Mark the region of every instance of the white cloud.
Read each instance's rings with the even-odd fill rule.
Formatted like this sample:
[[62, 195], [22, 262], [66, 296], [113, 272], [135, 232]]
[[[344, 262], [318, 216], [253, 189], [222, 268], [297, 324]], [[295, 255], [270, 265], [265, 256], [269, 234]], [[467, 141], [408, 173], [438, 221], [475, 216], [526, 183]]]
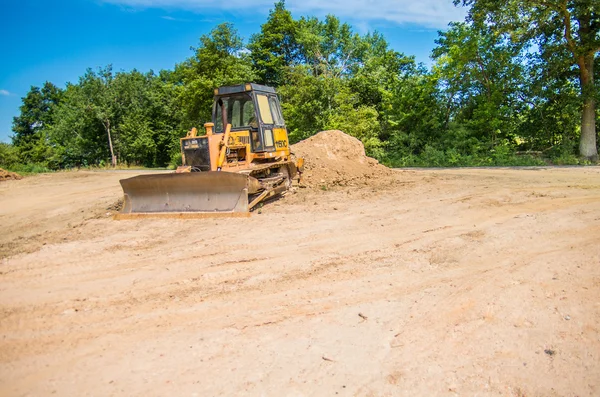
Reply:
[[9, 96], [12, 94], [8, 91], [3, 89], [0, 89], [0, 96]]
[[169, 16], [161, 16], [161, 18], [169, 21], [176, 22], [189, 22], [189, 20], [185, 19], [177, 18]]
[[[465, 14], [465, 9], [453, 6], [452, 0], [313, 0], [287, 0], [285, 6], [297, 16], [302, 15], [323, 15], [331, 13], [339, 17], [360, 21], [387, 21], [399, 24], [415, 24], [431, 28], [445, 28], [450, 21], [463, 21]], [[273, 7], [275, 0], [230, 0], [226, 1], [216, 0], [101, 0], [105, 2], [138, 8], [180, 9], [205, 13], [216, 10], [242, 11], [257, 10], [266, 12]]]

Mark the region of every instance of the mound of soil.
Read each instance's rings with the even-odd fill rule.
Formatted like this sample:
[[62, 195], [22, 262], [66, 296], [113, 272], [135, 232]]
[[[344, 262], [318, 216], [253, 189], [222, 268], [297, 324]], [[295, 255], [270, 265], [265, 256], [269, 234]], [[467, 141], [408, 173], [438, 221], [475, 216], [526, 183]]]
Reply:
[[1, 181], [12, 180], [19, 180], [23, 178], [22, 176], [16, 173], [4, 170], [5, 169], [0, 168], [0, 183]]
[[321, 132], [305, 140], [291, 146], [291, 151], [298, 157], [304, 158], [304, 171], [301, 184], [310, 187], [349, 186], [367, 185], [382, 177], [391, 175], [392, 171], [374, 159], [366, 156], [364, 146], [361, 141], [338, 130], [330, 130]]

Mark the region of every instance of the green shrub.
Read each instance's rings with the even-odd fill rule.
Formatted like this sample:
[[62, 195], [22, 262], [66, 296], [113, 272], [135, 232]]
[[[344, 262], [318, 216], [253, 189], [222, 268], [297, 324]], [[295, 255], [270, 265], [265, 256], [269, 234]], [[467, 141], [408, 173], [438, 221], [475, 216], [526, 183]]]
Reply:
[[5, 168], [9, 168], [13, 164], [19, 163], [18, 149], [14, 146], [10, 144], [4, 143], [0, 143], [0, 167]]
[[177, 167], [182, 165], [182, 156], [181, 152], [177, 151], [172, 153], [170, 159], [170, 161], [167, 168], [173, 170], [173, 169], [177, 169]]
[[451, 148], [444, 150], [435, 147], [431, 145], [426, 145], [424, 150], [419, 154], [390, 155], [385, 157], [384, 164], [391, 167], [471, 167], [494, 166], [540, 166], [547, 165], [547, 161], [542, 158], [531, 155], [517, 155], [511, 147], [507, 145], [497, 146], [494, 150], [487, 153], [483, 152], [466, 154], [455, 148]]
[[551, 158], [552, 163], [556, 165], [578, 165], [580, 164], [580, 160], [576, 155], [569, 153], [567, 153], [563, 152], [556, 156]]
[[53, 171], [44, 165], [31, 163], [27, 164], [16, 163], [7, 167], [7, 170], [21, 174], [32, 174], [52, 172]]

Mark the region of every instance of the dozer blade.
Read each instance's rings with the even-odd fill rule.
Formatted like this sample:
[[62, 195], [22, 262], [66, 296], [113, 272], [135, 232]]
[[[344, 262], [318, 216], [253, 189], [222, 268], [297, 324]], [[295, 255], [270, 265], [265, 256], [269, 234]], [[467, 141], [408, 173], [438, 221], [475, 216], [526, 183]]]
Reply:
[[217, 216], [249, 216], [247, 184], [249, 179], [245, 174], [222, 172], [203, 172], [160, 174], [142, 175], [126, 179], [120, 180], [124, 193], [124, 204], [122, 210], [115, 218], [119, 219], [142, 216], [161, 217], [194, 217]]

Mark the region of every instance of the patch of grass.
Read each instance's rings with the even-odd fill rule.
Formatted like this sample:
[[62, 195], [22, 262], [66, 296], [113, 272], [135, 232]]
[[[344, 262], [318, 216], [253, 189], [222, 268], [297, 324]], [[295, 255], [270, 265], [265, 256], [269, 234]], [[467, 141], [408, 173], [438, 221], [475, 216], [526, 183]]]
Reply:
[[432, 151], [425, 155], [411, 155], [399, 158], [394, 158], [383, 161], [384, 164], [391, 167], [479, 167], [498, 166], [502, 167], [511, 166], [544, 166], [549, 164], [548, 160], [538, 157], [530, 155], [498, 154], [493, 153], [485, 156], [481, 155], [462, 155], [455, 152], [448, 153], [440, 151], [431, 156]]
[[106, 165], [101, 165], [83, 166], [78, 169], [93, 170], [150, 170], [154, 169], [159, 170], [163, 170], [166, 168], [155, 167], [157, 168], [152, 168], [139, 165], [117, 164], [114, 168], [110, 164]]
[[552, 163], [556, 165], [593, 165], [593, 163], [587, 160], [584, 160], [573, 154], [567, 153], [560, 153], [560, 155], [551, 158]]
[[6, 170], [10, 171], [15, 172], [22, 175], [27, 175], [52, 172], [54, 171], [49, 168], [40, 164], [24, 164], [16, 163], [5, 167]]

